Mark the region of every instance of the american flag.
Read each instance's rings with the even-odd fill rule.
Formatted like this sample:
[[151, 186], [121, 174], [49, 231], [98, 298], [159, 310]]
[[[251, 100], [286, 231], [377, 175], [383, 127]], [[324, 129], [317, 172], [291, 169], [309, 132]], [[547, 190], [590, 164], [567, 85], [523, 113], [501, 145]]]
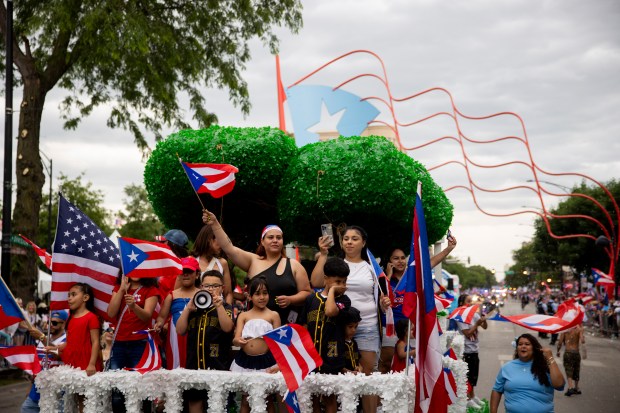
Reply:
[[36, 375], [42, 370], [35, 346], [29, 345], [24, 346], [0, 346], [0, 356], [4, 357], [7, 361], [16, 367], [31, 375]]
[[153, 278], [163, 276], [176, 276], [183, 272], [181, 261], [172, 251], [169, 246], [161, 243], [144, 241], [130, 238], [122, 237], [118, 239], [120, 248], [122, 268], [125, 276], [137, 278]]
[[208, 193], [215, 198], [219, 198], [227, 194], [232, 191], [235, 185], [235, 173], [239, 172], [235, 166], [227, 164], [207, 164], [189, 163], [181, 161], [183, 167], [193, 188], [196, 193]]
[[417, 347], [415, 379], [416, 387], [414, 412], [447, 412], [448, 397], [444, 382], [442, 360], [443, 354], [439, 340], [439, 326], [437, 320], [437, 310], [435, 304], [435, 298], [426, 227], [422, 202], [417, 193], [413, 219], [413, 232], [410, 255], [407, 268], [396, 290], [404, 292], [403, 314], [415, 322]]
[[137, 334], [147, 334], [147, 341], [141, 360], [132, 368], [125, 368], [125, 370], [136, 371], [142, 374], [162, 368], [162, 359], [158, 347], [150, 333], [150, 330], [139, 330], [132, 333]]
[[480, 305], [471, 305], [469, 306], [464, 306], [458, 307], [449, 315], [448, 319], [453, 319], [462, 323], [471, 324], [473, 320], [475, 314], [480, 311]]
[[48, 253], [45, 249], [41, 248], [38, 246], [32, 241], [26, 237], [21, 234], [18, 235], [26, 242], [31, 245], [37, 255], [41, 260], [47, 268], [51, 270], [52, 258], [51, 254]]
[[76, 282], [83, 282], [89, 284], [93, 289], [95, 301], [95, 305], [98, 315], [107, 317], [107, 309], [120, 267], [120, 253], [113, 241], [87, 216], [75, 206], [69, 202], [60, 194], [59, 199], [58, 220], [53, 252], [52, 277], [52, 287], [50, 303], [50, 309], [68, 309], [67, 298], [67, 293]]
[[306, 375], [317, 367], [321, 366], [323, 362], [320, 356], [317, 352], [310, 336], [307, 330], [301, 326], [296, 324], [288, 324], [266, 333], [263, 337], [275, 359], [283, 375], [288, 388], [289, 392], [294, 392], [301, 384]]

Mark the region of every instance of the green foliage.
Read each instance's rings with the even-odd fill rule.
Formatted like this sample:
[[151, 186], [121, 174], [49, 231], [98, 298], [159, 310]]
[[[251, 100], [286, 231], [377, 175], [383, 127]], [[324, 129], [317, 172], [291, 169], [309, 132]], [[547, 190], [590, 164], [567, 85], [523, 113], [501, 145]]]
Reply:
[[[569, 265], [576, 268], [579, 272], [589, 270], [592, 266], [606, 271], [609, 266], [609, 259], [591, 238], [580, 237], [557, 240], [549, 235], [547, 226], [542, 219], [538, 218], [535, 222], [535, 233], [531, 243], [525, 244], [518, 250], [514, 252], [515, 266], [515, 276], [526, 267], [537, 273], [537, 279], [556, 278], [560, 265]], [[601, 225], [609, 231], [612, 227], [604, 212], [591, 200], [578, 196], [572, 196], [566, 198], [549, 212], [556, 215], [577, 215], [588, 216], [596, 219], [598, 223], [582, 218], [549, 218], [551, 231], [558, 236], [580, 234], [586, 234], [596, 238], [604, 233]], [[572, 193], [590, 196], [599, 202], [610, 215], [614, 225], [617, 229], [619, 219], [616, 215], [610, 197], [598, 186], [588, 185], [584, 182], [572, 189]], [[604, 184], [618, 203], [620, 199], [620, 182], [612, 180]]]
[[452, 220], [453, 208], [445, 194], [422, 165], [397, 149], [386, 138], [373, 136], [341, 138], [307, 145], [302, 148], [298, 157], [293, 160], [282, 181], [278, 203], [280, 222], [284, 228], [287, 239], [310, 245], [316, 245], [321, 223], [331, 222], [337, 225], [341, 223], [360, 225], [369, 233], [369, 245], [376, 254], [381, 254], [391, 247], [408, 245], [411, 238], [411, 223], [418, 180], [422, 183], [422, 194], [427, 225], [429, 243], [433, 243], [445, 234]]
[[[104, 195], [103, 191], [93, 188], [92, 181], [84, 182], [84, 172], [72, 179], [60, 172], [58, 179], [58, 190], [65, 198], [76, 206], [89, 217], [107, 234], [111, 233], [112, 229], [110, 224], [111, 220], [111, 212], [103, 207], [104, 201]], [[48, 221], [48, 216], [49, 194], [44, 194], [40, 212], [39, 227], [39, 234], [35, 241], [39, 246], [49, 248], [48, 237], [49, 232]], [[56, 219], [58, 212], [58, 193], [52, 194], [52, 213], [51, 228], [52, 242], [56, 229]]]
[[477, 265], [467, 266], [461, 263], [446, 263], [444, 262], [441, 267], [452, 274], [458, 275], [462, 290], [470, 289], [475, 287], [480, 288], [488, 288], [498, 283], [493, 272], [485, 267]]
[[156, 235], [160, 235], [164, 233], [164, 226], [160, 222], [151, 205], [145, 188], [140, 185], [132, 184], [125, 187], [124, 191], [127, 198], [124, 199], [125, 211], [119, 211], [119, 215], [125, 222], [120, 230], [122, 236], [132, 238], [147, 240], [152, 240]]
[[28, 73], [22, 66], [31, 57], [41, 81], [41, 87], [47, 92], [57, 84], [71, 93], [61, 103], [66, 128], [76, 128], [81, 119], [91, 114], [95, 107], [105, 104], [112, 108], [107, 123], [109, 127], [121, 127], [133, 133], [137, 145], [144, 150], [149, 149], [141, 127], [153, 133], [158, 141], [165, 125], [180, 129], [188, 128], [187, 116], [178, 103], [180, 95], [188, 97], [192, 117], [202, 128], [217, 122], [217, 117], [207, 110], [201, 91], [202, 87], [215, 87], [228, 90], [232, 102], [245, 113], [249, 113], [250, 105], [247, 84], [240, 74], [251, 57], [248, 42], [257, 37], [275, 54], [279, 43], [273, 27], [285, 27], [296, 33], [302, 24], [300, 0], [214, 1], [179, 0], [164, 2], [158, 0], [102, 1], [75, 0], [43, 1], [24, 0], [15, 3], [14, 38], [23, 53], [28, 52], [28, 57], [16, 62], [21, 74]]
[[224, 205], [224, 220], [227, 232], [240, 245], [255, 246], [261, 229], [266, 224], [277, 220], [276, 200], [279, 192], [280, 181], [290, 162], [297, 154], [298, 150], [292, 138], [275, 128], [239, 128], [214, 126], [204, 130], [185, 130], [174, 134], [159, 143], [146, 163], [144, 174], [144, 180], [149, 199], [157, 215], [168, 228], [179, 228], [194, 237], [202, 226], [201, 215], [201, 206], [184, 171], [177, 158], [177, 153], [184, 162], [199, 163], [226, 163], [234, 165], [239, 169], [234, 190], [223, 199], [213, 199], [209, 194], [200, 194], [204, 206], [219, 216]]

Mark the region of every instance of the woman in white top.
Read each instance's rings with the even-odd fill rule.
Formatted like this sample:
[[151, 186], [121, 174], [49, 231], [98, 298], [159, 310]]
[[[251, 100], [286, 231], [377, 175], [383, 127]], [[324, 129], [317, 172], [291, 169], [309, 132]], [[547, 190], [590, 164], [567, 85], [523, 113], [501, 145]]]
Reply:
[[232, 305], [233, 299], [231, 275], [227, 261], [221, 257], [222, 251], [210, 225], [205, 225], [200, 231], [195, 241], [191, 254], [198, 260], [200, 267], [200, 275], [206, 271], [215, 269], [222, 273], [224, 277], [223, 295], [226, 302]]
[[[361, 365], [364, 373], [369, 374], [376, 370], [380, 345], [380, 322], [377, 310], [378, 306], [384, 312], [390, 305], [389, 297], [385, 296], [379, 292], [379, 286], [367, 260], [367, 253], [366, 249], [367, 235], [363, 228], [356, 226], [350, 226], [344, 229], [344, 234], [340, 241], [345, 261], [351, 270], [347, 280], [347, 286], [346, 295], [351, 299], [351, 305], [359, 310], [362, 319], [358, 326], [355, 338], [361, 354]], [[326, 261], [331, 240], [326, 237], [320, 237], [319, 242], [320, 255], [311, 276], [311, 282], [314, 288], [320, 288], [324, 286], [324, 275], [323, 268]], [[377, 403], [377, 396], [362, 396], [362, 406], [365, 413], [372, 413], [376, 411]]]

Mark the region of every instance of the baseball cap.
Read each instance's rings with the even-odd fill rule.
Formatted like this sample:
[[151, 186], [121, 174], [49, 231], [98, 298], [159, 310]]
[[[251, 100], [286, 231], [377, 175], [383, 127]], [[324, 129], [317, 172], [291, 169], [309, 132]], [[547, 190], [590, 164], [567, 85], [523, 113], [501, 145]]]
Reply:
[[165, 235], [164, 233], [164, 238], [169, 241], [179, 246], [184, 247], [188, 244], [188, 238], [186, 234], [182, 231], [177, 229], [170, 229]]
[[66, 321], [68, 318], [68, 314], [66, 311], [62, 310], [57, 310], [59, 311], [53, 311], [51, 314], [50, 320], [51, 319], [59, 319], [63, 321]]
[[183, 269], [189, 269], [193, 271], [196, 271], [200, 269], [200, 267], [198, 261], [193, 257], [186, 257], [181, 260], [181, 261]]

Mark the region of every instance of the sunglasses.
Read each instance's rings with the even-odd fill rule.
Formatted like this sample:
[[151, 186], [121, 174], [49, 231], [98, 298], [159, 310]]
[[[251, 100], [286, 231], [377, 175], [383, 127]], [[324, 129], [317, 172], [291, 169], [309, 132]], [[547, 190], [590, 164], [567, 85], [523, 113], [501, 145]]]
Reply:
[[62, 324], [65, 322], [63, 321], [51, 321], [51, 325], [56, 326], [60, 325], [58, 324]]

